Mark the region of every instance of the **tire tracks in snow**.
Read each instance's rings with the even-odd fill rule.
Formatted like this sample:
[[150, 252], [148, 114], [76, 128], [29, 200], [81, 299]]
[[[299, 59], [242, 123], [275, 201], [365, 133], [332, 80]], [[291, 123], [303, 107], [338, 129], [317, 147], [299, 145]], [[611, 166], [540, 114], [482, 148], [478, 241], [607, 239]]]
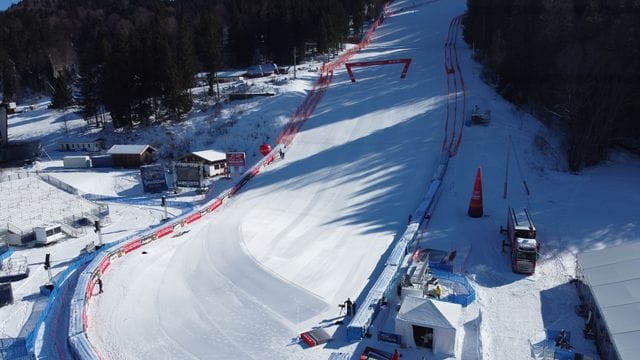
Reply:
[[455, 156], [461, 144], [466, 110], [466, 87], [458, 59], [457, 44], [458, 32], [460, 28], [463, 15], [460, 15], [453, 18], [449, 25], [447, 37], [444, 47], [444, 69], [447, 80], [447, 97], [446, 114], [444, 130], [444, 136], [442, 150], [448, 153], [450, 157]]

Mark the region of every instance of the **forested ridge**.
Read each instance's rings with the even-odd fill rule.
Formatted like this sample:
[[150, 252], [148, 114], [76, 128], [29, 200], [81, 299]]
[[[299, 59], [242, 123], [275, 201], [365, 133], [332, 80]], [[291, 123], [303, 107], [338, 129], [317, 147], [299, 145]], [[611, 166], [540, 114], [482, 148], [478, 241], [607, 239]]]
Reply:
[[606, 158], [609, 149], [619, 146], [640, 151], [640, 0], [467, 0], [468, 12], [464, 22], [464, 38], [473, 47], [475, 56], [484, 66], [484, 78], [509, 100], [526, 108], [566, 132], [566, 149], [570, 170], [576, 171], [599, 162]]
[[193, 85], [195, 73], [214, 72], [225, 68], [242, 67], [264, 61], [286, 64], [292, 64], [294, 48], [299, 56], [304, 53], [305, 43], [315, 43], [319, 51], [329, 51], [336, 48], [351, 36], [358, 36], [365, 21], [374, 18], [381, 10], [383, 0], [74, 0], [24, 0], [0, 14], [0, 91], [5, 102], [15, 101], [30, 93], [51, 94], [54, 108], [65, 108], [75, 103], [89, 122], [103, 109], [110, 113], [115, 127], [123, 127], [180, 117], [191, 109], [192, 101], [189, 90]]
[[[307, 42], [316, 43], [319, 51], [330, 51], [352, 36], [357, 37], [364, 23], [380, 13], [384, 0], [24, 0], [0, 14], [0, 91], [5, 102], [16, 101], [31, 93], [50, 94], [57, 109], [77, 104], [86, 120], [96, 119], [99, 112], [108, 111], [116, 128], [181, 117], [192, 108], [190, 90], [197, 72], [213, 72], [226, 68], [243, 67], [263, 61], [291, 64], [293, 50], [302, 55]], [[618, 146], [638, 150], [640, 143], [640, 0], [467, 0], [468, 10], [464, 22], [464, 38], [474, 49], [475, 58], [484, 65], [483, 77], [506, 98], [532, 112], [566, 134], [566, 150], [570, 169], [576, 171], [605, 159], [609, 149]]]

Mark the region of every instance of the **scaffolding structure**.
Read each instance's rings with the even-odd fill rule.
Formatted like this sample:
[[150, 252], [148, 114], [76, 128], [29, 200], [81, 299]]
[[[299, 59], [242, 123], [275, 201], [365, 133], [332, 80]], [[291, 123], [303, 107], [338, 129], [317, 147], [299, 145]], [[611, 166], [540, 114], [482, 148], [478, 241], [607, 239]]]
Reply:
[[96, 220], [102, 220], [108, 218], [109, 210], [107, 205], [94, 203], [76, 194], [69, 193], [42, 180], [39, 176], [31, 175], [10, 178], [0, 182], [0, 233], [7, 232], [24, 236], [32, 233], [34, 227], [41, 226], [45, 224], [57, 223], [62, 225], [68, 235], [76, 237], [84, 235], [87, 230], [80, 225], [91, 225]]

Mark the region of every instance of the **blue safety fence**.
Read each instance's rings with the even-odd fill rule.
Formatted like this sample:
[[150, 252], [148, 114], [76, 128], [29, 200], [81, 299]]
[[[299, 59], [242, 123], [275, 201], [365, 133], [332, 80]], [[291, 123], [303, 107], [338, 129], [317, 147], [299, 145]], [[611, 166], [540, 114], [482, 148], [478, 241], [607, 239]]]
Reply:
[[12, 256], [15, 251], [13, 248], [9, 247], [8, 248], [5, 252], [4, 252], [0, 254], [0, 262], [3, 261], [8, 258]]
[[454, 288], [454, 293], [447, 296], [444, 300], [450, 302], [459, 304], [465, 307], [472, 303], [476, 298], [476, 293], [467, 278], [463, 275], [437, 269], [431, 269], [432, 275], [441, 280], [445, 280], [462, 286], [462, 289], [458, 289]]
[[[92, 201], [101, 202], [107, 202], [120, 203], [144, 206], [161, 206], [161, 198], [138, 198], [140, 199], [133, 198], [117, 197], [100, 195], [92, 194], [86, 194], [82, 196], [88, 200]], [[194, 204], [188, 202], [171, 200], [166, 200], [167, 207], [182, 208], [192, 209], [195, 207]]]
[[121, 241], [118, 242], [110, 243], [103, 246], [97, 251], [81, 255], [75, 262], [70, 265], [62, 272], [59, 275], [54, 282], [54, 288], [49, 295], [49, 299], [45, 308], [40, 315], [33, 330], [27, 335], [25, 343], [27, 349], [32, 355], [35, 351], [35, 341], [40, 328], [45, 321], [59, 297], [60, 296], [59, 291], [72, 274], [80, 267], [92, 261], [100, 252], [104, 251], [121, 242]]
[[25, 338], [0, 338], [0, 360], [31, 360], [32, 357], [27, 350], [25, 344]]
[[351, 360], [352, 357], [350, 353], [336, 352], [332, 352], [334, 353], [331, 353], [328, 360]]

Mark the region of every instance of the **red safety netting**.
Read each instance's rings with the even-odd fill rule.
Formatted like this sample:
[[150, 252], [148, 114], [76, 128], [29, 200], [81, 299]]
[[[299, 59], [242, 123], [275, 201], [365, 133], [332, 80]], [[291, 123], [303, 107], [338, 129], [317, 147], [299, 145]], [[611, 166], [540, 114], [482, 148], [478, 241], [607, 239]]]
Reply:
[[360, 42], [360, 43], [341, 54], [337, 59], [329, 63], [323, 64], [320, 70], [320, 77], [316, 82], [302, 104], [297, 108], [286, 126], [276, 139], [276, 144], [282, 144], [289, 146], [299, 131], [303, 124], [307, 121], [314, 111], [332, 80], [335, 69], [342, 66], [359, 51], [365, 48], [370, 44], [373, 34], [383, 22], [385, 17], [388, 13], [388, 3], [386, 3], [383, 12], [378, 19], [374, 22]]

